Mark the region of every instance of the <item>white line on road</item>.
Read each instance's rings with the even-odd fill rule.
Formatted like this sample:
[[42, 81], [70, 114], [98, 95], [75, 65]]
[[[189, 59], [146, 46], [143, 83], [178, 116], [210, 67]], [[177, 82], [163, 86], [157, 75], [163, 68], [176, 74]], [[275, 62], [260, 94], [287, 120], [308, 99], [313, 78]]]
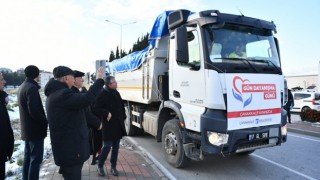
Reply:
[[270, 163], [285, 169], [296, 174], [297, 174], [310, 180], [318, 180], [314, 178], [307, 175], [306, 175], [294, 170], [280, 164], [265, 158], [256, 154], [251, 154], [254, 156]]
[[128, 136], [126, 136], [126, 139], [128, 139], [134, 144], [136, 145], [134, 146], [137, 146], [139, 150], [147, 155], [151, 160], [167, 177], [168, 178], [171, 180], [178, 180], [170, 173], [172, 172], [170, 172], [157, 160], [156, 159], [156, 158], [149, 153], [142, 147], [132, 138]]
[[301, 136], [290, 134], [287, 135], [290, 136], [299, 138], [312, 141], [320, 143], [320, 140], [313, 139]]

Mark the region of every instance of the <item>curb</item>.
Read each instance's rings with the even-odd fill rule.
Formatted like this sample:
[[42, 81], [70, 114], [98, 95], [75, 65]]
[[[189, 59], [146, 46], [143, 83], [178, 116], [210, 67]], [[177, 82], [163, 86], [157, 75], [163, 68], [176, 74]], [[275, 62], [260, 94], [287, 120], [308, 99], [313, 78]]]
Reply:
[[291, 132], [300, 134], [307, 135], [320, 138], [320, 133], [312, 131], [298, 129], [296, 128], [288, 127], [288, 132]]
[[142, 157], [146, 158], [147, 157], [150, 162], [151, 160], [154, 164], [155, 165], [151, 167], [157, 172], [162, 172], [168, 179], [173, 180], [177, 180], [172, 174], [172, 173], [165, 168], [159, 161], [158, 162], [154, 156], [153, 156], [142, 147], [132, 138], [128, 136], [127, 136], [123, 138], [127, 140], [139, 149], [145, 156]]

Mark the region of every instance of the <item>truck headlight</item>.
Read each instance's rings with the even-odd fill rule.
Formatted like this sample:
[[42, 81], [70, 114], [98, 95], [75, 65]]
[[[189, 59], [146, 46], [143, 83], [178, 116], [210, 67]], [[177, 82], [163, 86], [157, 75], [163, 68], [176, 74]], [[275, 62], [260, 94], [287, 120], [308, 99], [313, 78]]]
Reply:
[[281, 127], [281, 132], [282, 136], [288, 135], [287, 134], [287, 124]]
[[219, 146], [223, 144], [227, 144], [228, 140], [228, 136], [229, 136], [228, 134], [224, 134], [213, 132], [207, 131], [207, 134], [209, 142], [213, 145], [218, 146]]

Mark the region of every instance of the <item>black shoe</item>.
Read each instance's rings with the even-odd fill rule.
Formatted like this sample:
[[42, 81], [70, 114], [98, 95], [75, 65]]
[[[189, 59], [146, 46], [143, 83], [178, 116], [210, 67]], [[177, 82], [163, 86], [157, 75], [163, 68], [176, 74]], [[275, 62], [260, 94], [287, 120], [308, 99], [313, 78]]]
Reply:
[[119, 173], [116, 168], [111, 168], [111, 172], [114, 176], [118, 176], [119, 174]]
[[104, 168], [102, 167], [98, 167], [98, 170], [97, 168], [99, 176], [105, 176], [106, 175], [104, 171]]

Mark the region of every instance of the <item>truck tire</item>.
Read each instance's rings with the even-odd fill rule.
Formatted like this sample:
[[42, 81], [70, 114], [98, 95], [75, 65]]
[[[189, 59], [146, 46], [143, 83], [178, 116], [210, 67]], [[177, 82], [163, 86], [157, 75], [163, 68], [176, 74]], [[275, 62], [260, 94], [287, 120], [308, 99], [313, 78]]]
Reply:
[[138, 128], [133, 125], [132, 124], [132, 116], [131, 111], [127, 105], [125, 108], [126, 117], [125, 124], [125, 128], [128, 136], [135, 136], [137, 133]]
[[164, 152], [165, 157], [168, 163], [177, 168], [179, 168], [185, 166], [190, 160], [185, 154], [182, 141], [182, 137], [179, 125], [179, 121], [177, 119], [173, 119], [166, 122], [163, 128], [162, 133], [162, 148]]

